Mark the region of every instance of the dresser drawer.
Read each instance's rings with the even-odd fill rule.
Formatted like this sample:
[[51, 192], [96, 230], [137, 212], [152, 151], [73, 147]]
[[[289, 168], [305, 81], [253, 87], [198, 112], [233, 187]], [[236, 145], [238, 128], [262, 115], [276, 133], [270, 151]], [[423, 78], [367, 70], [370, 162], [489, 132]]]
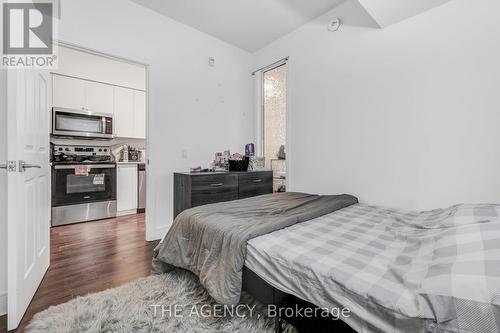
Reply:
[[202, 205], [247, 198], [260, 195], [272, 193], [273, 187], [273, 171], [253, 171], [247, 172], [203, 173], [199, 174], [185, 173], [174, 173], [174, 218], [183, 211], [190, 208]]
[[191, 179], [191, 203], [192, 207], [198, 206], [211, 203], [234, 200], [238, 199], [238, 179], [237, 175], [225, 174], [218, 175], [207, 175], [193, 176]]
[[272, 193], [273, 189], [273, 175], [272, 171], [268, 171], [264, 172], [257, 172], [241, 173], [238, 178], [239, 198], [240, 199], [261, 195], [266, 194]]

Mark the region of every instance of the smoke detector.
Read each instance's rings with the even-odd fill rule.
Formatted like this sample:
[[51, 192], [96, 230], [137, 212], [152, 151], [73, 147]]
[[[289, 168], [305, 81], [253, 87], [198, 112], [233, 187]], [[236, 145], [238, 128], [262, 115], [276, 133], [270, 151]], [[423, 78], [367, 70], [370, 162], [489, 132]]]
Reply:
[[334, 18], [333, 20], [329, 22], [328, 26], [328, 30], [332, 32], [334, 32], [338, 30], [341, 24], [341, 20], [338, 18]]

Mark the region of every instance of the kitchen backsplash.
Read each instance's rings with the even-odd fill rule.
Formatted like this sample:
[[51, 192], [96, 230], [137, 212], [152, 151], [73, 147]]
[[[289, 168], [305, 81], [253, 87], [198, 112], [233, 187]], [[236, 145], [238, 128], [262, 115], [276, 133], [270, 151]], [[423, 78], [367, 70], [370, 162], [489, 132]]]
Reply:
[[140, 151], [140, 158], [139, 162], [146, 162], [146, 141], [142, 139], [130, 139], [122, 138], [116, 139], [116, 138], [112, 140], [112, 152], [115, 157], [116, 161], [119, 162], [123, 161], [122, 151], [124, 146], [127, 146]]

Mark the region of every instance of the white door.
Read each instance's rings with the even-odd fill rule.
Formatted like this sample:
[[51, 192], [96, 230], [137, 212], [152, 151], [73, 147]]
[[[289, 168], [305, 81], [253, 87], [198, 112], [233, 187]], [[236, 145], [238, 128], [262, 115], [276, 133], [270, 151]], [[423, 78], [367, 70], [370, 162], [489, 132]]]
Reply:
[[8, 326], [9, 330], [17, 327], [40, 283], [49, 265], [49, 253], [50, 203], [48, 198], [50, 194], [49, 143], [49, 130], [48, 121], [50, 113], [48, 97], [50, 90], [49, 75], [45, 72], [26, 70], [8, 71], [8, 137], [7, 160], [17, 162], [16, 169], [7, 173], [8, 183], [7, 191], [8, 195], [7, 217], [8, 229]]
[[66, 108], [79, 110], [83, 110], [86, 108], [85, 91], [85, 82], [86, 81], [57, 75], [53, 74], [53, 105], [56, 107]]
[[87, 81], [85, 87], [86, 103], [86, 107], [88, 111], [99, 113], [105, 113], [112, 114], [114, 107], [114, 87], [110, 85], [95, 82]]

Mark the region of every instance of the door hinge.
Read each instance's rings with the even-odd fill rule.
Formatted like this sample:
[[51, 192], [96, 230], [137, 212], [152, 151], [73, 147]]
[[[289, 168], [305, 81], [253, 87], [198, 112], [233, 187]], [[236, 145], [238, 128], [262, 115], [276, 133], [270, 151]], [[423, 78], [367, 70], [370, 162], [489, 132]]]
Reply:
[[9, 172], [16, 172], [17, 170], [17, 162], [15, 161], [7, 161], [7, 163], [5, 164], [0, 164], [0, 169], [6, 169], [8, 173]]

